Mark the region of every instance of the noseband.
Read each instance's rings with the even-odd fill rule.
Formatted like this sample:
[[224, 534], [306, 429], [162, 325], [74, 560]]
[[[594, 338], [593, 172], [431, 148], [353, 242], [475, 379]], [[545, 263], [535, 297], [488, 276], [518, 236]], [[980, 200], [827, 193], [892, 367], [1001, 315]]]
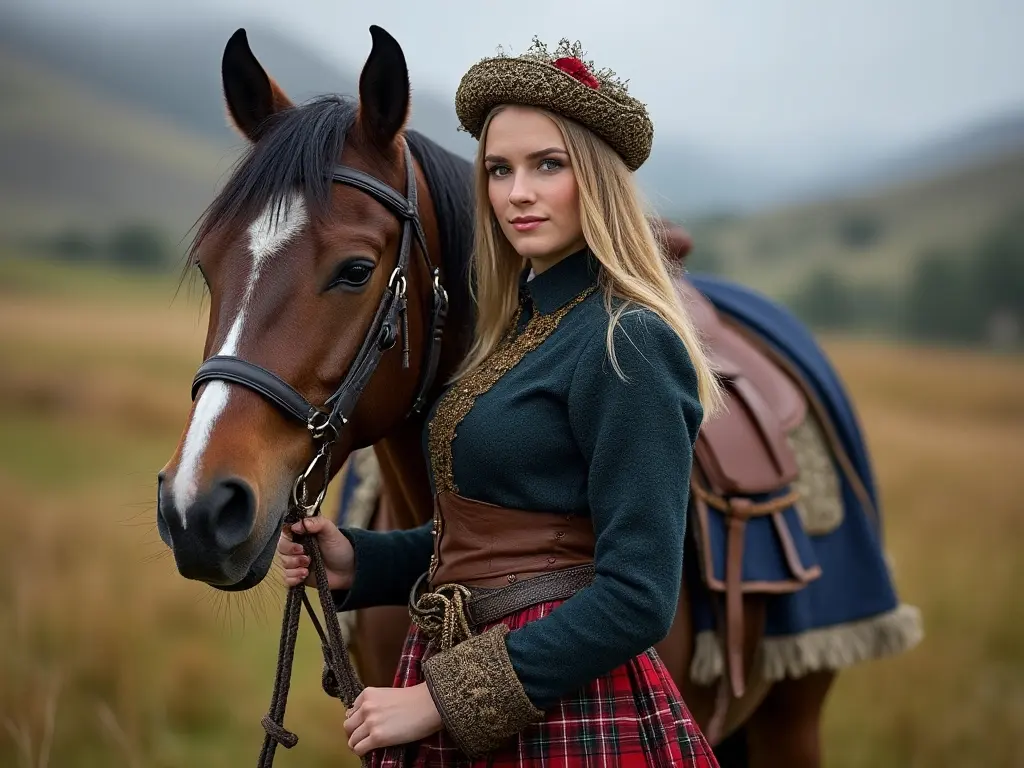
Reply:
[[[216, 355], [202, 363], [193, 380], [191, 393], [193, 402], [202, 384], [217, 380], [240, 384], [254, 391], [306, 426], [313, 440], [314, 456], [308, 467], [294, 480], [291, 502], [283, 520], [287, 525], [318, 514], [330, 480], [331, 448], [351, 416], [363, 392], [385, 353], [402, 337], [403, 368], [409, 368], [409, 344], [407, 292], [412, 241], [414, 237], [432, 280], [432, 297], [426, 343], [418, 386], [411, 410], [421, 412], [437, 373], [443, 330], [449, 300], [440, 280], [439, 269], [431, 263], [418, 208], [417, 187], [411, 152], [407, 143], [403, 144], [407, 183], [406, 196], [370, 175], [347, 166], [335, 165], [330, 180], [362, 190], [383, 205], [403, 223], [398, 259], [359, 351], [340, 385], [320, 409], [309, 402], [301, 393], [273, 372], [236, 356]], [[340, 627], [317, 540], [312, 535], [294, 535], [312, 561], [310, 571], [314, 574], [327, 628], [322, 628], [301, 584], [289, 589], [286, 601], [277, 669], [270, 709], [262, 720], [266, 735], [258, 763], [261, 768], [271, 768], [277, 746], [293, 747], [299, 738], [283, 726], [286, 701], [297, 634], [300, 604], [305, 607], [319, 634], [325, 661], [322, 687], [350, 707], [363, 688], [352, 665]], [[323, 479], [314, 502], [308, 503], [309, 480], [322, 462]], [[368, 765], [368, 755], [361, 762]]]

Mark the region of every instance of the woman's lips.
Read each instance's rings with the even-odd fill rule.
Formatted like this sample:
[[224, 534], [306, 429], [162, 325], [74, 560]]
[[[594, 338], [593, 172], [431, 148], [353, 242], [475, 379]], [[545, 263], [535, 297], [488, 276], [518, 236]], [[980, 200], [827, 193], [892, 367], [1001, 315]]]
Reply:
[[544, 223], [545, 219], [531, 219], [529, 220], [513, 221], [512, 224], [516, 231], [523, 232], [530, 231], [535, 229]]

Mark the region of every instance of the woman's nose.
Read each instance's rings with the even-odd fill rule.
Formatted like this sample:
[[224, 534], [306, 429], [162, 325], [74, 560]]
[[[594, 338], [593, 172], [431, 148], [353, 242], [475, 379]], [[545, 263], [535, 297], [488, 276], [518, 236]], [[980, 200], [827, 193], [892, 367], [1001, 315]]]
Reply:
[[531, 185], [520, 175], [513, 180], [512, 188], [509, 195], [509, 200], [511, 204], [519, 206], [531, 203], [535, 201], [535, 194]]

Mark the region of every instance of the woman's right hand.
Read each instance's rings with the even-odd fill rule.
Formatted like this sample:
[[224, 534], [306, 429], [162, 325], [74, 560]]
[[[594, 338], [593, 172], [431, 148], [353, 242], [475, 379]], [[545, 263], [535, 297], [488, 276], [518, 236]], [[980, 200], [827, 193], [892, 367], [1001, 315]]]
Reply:
[[284, 582], [289, 588], [301, 584], [316, 587], [315, 575], [311, 571], [310, 558], [304, 554], [303, 547], [292, 539], [293, 534], [307, 533], [316, 536], [322, 556], [330, 589], [347, 589], [351, 587], [354, 576], [354, 550], [348, 538], [342, 534], [332, 521], [322, 516], [315, 516], [306, 518], [282, 529], [277, 549], [284, 571]]

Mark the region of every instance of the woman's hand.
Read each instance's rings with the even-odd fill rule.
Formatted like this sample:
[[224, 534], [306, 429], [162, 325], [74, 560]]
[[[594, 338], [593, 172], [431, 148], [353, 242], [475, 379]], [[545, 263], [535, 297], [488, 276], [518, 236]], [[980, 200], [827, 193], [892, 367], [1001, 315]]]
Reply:
[[354, 551], [348, 538], [342, 534], [332, 521], [322, 516], [314, 516], [302, 520], [282, 530], [277, 549], [284, 569], [284, 582], [289, 588], [301, 584], [316, 587], [315, 574], [310, 573], [310, 558], [304, 554], [303, 547], [292, 540], [292, 535], [306, 533], [316, 536], [323, 559], [330, 589], [347, 589], [351, 587], [354, 576]]
[[348, 745], [360, 758], [373, 749], [418, 741], [440, 730], [444, 725], [425, 683], [406, 688], [366, 688], [355, 701], [351, 709], [346, 712], [344, 728], [349, 737]]

